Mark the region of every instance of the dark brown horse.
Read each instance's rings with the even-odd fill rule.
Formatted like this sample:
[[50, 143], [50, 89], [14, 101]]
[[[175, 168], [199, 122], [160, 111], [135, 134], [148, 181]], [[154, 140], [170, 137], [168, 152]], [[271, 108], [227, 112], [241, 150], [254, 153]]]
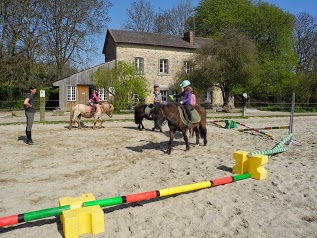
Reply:
[[[190, 150], [190, 146], [188, 140], [187, 133], [188, 127], [182, 120], [178, 109], [179, 103], [170, 103], [166, 105], [162, 105], [154, 107], [153, 115], [153, 119], [155, 122], [155, 126], [162, 124], [163, 121], [167, 120], [169, 128], [170, 139], [168, 144], [168, 148], [166, 152], [168, 154], [170, 154], [172, 149], [172, 144], [176, 131], [180, 131], [183, 135], [184, 140], [186, 144], [186, 150]], [[196, 144], [199, 144], [199, 135], [203, 140], [205, 146], [207, 143], [207, 132], [206, 123], [207, 121], [206, 110], [202, 107], [196, 104], [191, 106], [197, 111], [200, 116], [201, 120], [198, 122], [192, 124], [191, 127], [194, 131], [196, 136]]]
[[[145, 117], [148, 120], [153, 120], [152, 116], [153, 108], [150, 112], [149, 108], [146, 108], [150, 105], [146, 104], [140, 104], [135, 107], [134, 114], [134, 120], [136, 125], [137, 123], [139, 129], [143, 130], [144, 128], [144, 126], [142, 122]], [[159, 129], [162, 133], [161, 127], [160, 127], [156, 129]], [[155, 127], [153, 127], [152, 129], [154, 132], [155, 128]]]

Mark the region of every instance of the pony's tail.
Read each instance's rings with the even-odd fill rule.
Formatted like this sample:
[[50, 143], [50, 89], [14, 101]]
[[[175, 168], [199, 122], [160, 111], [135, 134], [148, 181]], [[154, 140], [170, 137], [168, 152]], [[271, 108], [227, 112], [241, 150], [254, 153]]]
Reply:
[[206, 139], [207, 133], [207, 114], [205, 109], [201, 116], [202, 118], [199, 124], [199, 127], [200, 137], [204, 139], [205, 137]]
[[74, 122], [71, 120], [73, 120], [74, 112], [74, 108], [72, 108], [70, 112], [70, 124]]
[[205, 125], [204, 127], [201, 125], [199, 125], [199, 132], [200, 136], [202, 139], [206, 137], [207, 133], [207, 129]]
[[134, 112], [134, 120], [135, 124], [140, 124], [140, 116], [139, 113], [140, 115], [139, 109], [136, 105]]

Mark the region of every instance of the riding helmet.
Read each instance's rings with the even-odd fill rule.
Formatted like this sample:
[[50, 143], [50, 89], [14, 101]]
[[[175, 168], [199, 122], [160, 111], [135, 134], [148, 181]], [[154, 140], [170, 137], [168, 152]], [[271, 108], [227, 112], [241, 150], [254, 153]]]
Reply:
[[188, 86], [191, 85], [190, 81], [186, 80], [185, 80], [180, 84], [180, 88], [181, 86], [183, 88]]

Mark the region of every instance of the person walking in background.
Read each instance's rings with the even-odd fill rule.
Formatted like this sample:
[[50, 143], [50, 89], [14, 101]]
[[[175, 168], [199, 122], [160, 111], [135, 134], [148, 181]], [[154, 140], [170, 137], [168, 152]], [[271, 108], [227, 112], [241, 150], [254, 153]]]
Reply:
[[161, 104], [162, 102], [162, 93], [161, 95], [159, 84], [154, 84], [154, 88], [153, 99], [154, 106], [158, 104]]
[[96, 104], [98, 104], [100, 100], [99, 96], [98, 95], [97, 90], [93, 90], [93, 92], [90, 98], [89, 103], [92, 108], [91, 113], [91, 117], [94, 117], [94, 115], [96, 111]]
[[33, 96], [36, 92], [36, 87], [34, 86], [30, 86], [28, 92], [24, 101], [24, 105], [26, 118], [26, 135], [27, 139], [26, 144], [31, 145], [35, 144], [34, 143], [32, 139], [32, 135], [31, 132], [34, 121], [35, 114], [36, 112], [36, 108], [35, 101]]
[[192, 118], [191, 109], [192, 111], [191, 100], [192, 92], [192, 88], [188, 86], [192, 85], [191, 84], [190, 81], [186, 80], [184, 80], [180, 85], [182, 88], [182, 92], [183, 93], [174, 95], [172, 96], [176, 98], [183, 97], [181, 102], [180, 102], [184, 107], [186, 110], [188, 117], [188, 127], [191, 127], [192, 121], [191, 123]]
[[243, 117], [247, 116], [246, 115], [246, 106], [248, 97], [247, 93], [244, 92], [242, 95], [242, 102], [243, 108], [242, 113], [243, 111]]

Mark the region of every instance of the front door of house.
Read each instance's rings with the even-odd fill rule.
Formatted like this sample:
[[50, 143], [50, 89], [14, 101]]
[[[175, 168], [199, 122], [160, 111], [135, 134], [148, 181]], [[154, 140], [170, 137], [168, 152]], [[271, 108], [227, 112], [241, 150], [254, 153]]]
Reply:
[[77, 85], [77, 103], [80, 104], [87, 104], [89, 100], [89, 86], [87, 85]]

